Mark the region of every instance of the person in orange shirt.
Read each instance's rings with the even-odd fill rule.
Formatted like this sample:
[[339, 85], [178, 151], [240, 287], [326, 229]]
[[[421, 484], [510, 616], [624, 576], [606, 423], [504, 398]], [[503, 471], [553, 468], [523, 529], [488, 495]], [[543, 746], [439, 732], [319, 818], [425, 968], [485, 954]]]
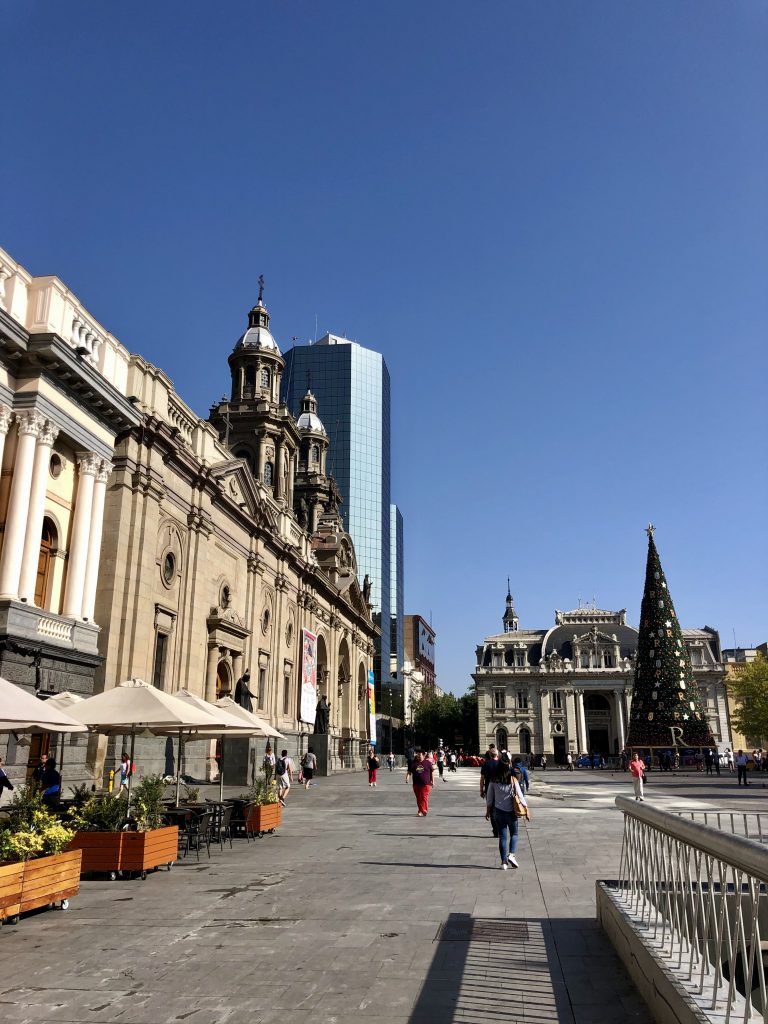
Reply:
[[434, 766], [431, 760], [425, 758], [423, 751], [417, 750], [414, 755], [412, 769], [413, 789], [418, 809], [418, 816], [422, 817], [427, 816], [430, 790], [433, 783], [433, 772]]
[[641, 802], [644, 800], [643, 793], [643, 785], [645, 770], [645, 764], [638, 753], [634, 753], [629, 765], [629, 770], [632, 777], [635, 799]]

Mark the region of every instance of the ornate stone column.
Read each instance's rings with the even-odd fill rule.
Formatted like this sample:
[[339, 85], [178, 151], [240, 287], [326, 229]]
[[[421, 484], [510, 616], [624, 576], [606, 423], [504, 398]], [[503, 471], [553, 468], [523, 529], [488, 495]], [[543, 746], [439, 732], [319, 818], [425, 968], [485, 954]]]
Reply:
[[0, 559], [0, 596], [14, 598], [18, 596], [27, 525], [36, 443], [36, 439], [45, 424], [44, 418], [34, 411], [26, 411], [17, 414], [18, 436], [13, 475], [6, 519], [2, 555]]
[[539, 702], [539, 748], [538, 752], [539, 756], [545, 752], [548, 746], [549, 728], [549, 690], [542, 688], [538, 690]]
[[92, 511], [95, 480], [102, 462], [99, 456], [93, 453], [85, 453], [78, 456], [78, 482], [69, 549], [67, 577], [63, 614], [68, 617], [79, 618], [82, 613]]
[[40, 553], [40, 548], [48, 478], [52, 446], [60, 430], [47, 419], [38, 432], [29, 497], [29, 504], [19, 584], [19, 596], [22, 601], [34, 604], [35, 590]]
[[588, 739], [586, 727], [585, 715], [583, 698], [584, 690], [575, 690], [576, 700], [577, 727], [579, 740], [581, 746], [579, 753], [589, 753]]
[[219, 658], [219, 649], [217, 643], [208, 643], [205, 688], [205, 700], [211, 703], [215, 702], [216, 696], [217, 667]]
[[625, 748], [625, 733], [623, 707], [623, 690], [617, 689], [613, 691], [615, 700], [617, 733], [619, 742], [619, 753]]
[[86, 566], [82, 612], [82, 618], [86, 621], [92, 621], [94, 614], [100, 555], [105, 500], [107, 480], [113, 468], [111, 463], [102, 462], [96, 474], [93, 493], [89, 541]]
[[13, 418], [12, 410], [4, 404], [0, 404], [0, 467], [2, 466], [2, 462], [4, 451], [6, 437]]
[[233, 677], [233, 683], [236, 683], [238, 679], [240, 679], [243, 674], [243, 655], [239, 652], [233, 652], [232, 655]]

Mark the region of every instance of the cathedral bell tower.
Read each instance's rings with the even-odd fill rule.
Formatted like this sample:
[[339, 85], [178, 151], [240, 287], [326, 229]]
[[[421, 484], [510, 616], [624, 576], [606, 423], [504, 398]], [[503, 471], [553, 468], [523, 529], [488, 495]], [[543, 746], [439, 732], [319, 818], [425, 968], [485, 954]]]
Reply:
[[519, 621], [514, 608], [513, 599], [511, 593], [509, 579], [508, 580], [508, 590], [506, 600], [506, 606], [503, 618], [503, 628], [505, 633], [518, 631], [519, 626]]
[[298, 466], [294, 491], [294, 507], [300, 523], [311, 535], [317, 530], [319, 518], [325, 509], [329, 498], [329, 480], [326, 473], [326, 464], [329, 441], [326, 430], [317, 413], [317, 401], [309, 388], [301, 401], [301, 413], [297, 421], [297, 425], [301, 440], [299, 445]]
[[280, 385], [285, 364], [278, 346], [270, 330], [270, 315], [264, 303], [264, 275], [259, 277], [259, 298], [248, 314], [248, 325], [228, 359], [231, 375], [231, 395], [212, 406], [208, 419], [219, 432], [220, 439], [229, 446], [235, 456], [246, 461], [256, 479], [280, 503], [292, 508], [297, 455], [300, 437], [296, 425], [285, 404], [280, 402]]

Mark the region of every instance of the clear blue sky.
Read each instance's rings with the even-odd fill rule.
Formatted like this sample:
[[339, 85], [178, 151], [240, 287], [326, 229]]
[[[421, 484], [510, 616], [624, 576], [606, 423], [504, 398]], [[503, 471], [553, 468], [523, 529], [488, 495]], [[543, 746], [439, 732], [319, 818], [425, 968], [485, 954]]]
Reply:
[[264, 273], [274, 332], [283, 348], [330, 329], [384, 352], [393, 381], [393, 496], [406, 516], [407, 610], [430, 616], [437, 631], [438, 680], [460, 693], [469, 681], [476, 643], [499, 629], [508, 574], [523, 627], [543, 627], [580, 598], [638, 615], [650, 518], [681, 622], [720, 628], [725, 645], [768, 640], [766, 612], [766, 355], [768, 236], [768, 8], [755, 0], [453, 2], [446, 0], [239, 2], [31, 2], [4, 7], [3, 136], [0, 243], [35, 274], [56, 273], [124, 344], [165, 368], [186, 400], [201, 414], [228, 388], [228, 356]]

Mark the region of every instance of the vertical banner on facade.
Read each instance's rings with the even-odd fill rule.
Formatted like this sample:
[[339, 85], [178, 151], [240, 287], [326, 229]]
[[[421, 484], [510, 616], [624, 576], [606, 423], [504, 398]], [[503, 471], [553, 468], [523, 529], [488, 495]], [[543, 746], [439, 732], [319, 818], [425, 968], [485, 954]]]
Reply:
[[368, 700], [369, 722], [369, 741], [371, 745], [376, 745], [377, 741], [376, 726], [375, 692], [374, 681], [374, 673], [371, 669], [368, 674]]
[[317, 671], [316, 654], [317, 636], [303, 628], [302, 633], [302, 666], [301, 689], [299, 719], [303, 722], [310, 724], [315, 724], [317, 701]]

